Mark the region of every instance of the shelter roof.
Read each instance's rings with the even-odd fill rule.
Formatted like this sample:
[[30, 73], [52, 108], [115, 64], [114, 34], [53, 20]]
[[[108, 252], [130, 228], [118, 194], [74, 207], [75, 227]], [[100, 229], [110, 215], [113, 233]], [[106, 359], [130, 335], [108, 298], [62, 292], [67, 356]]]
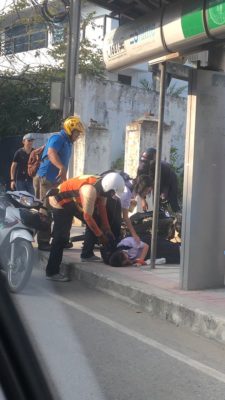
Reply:
[[91, 2], [110, 10], [114, 16], [118, 15], [126, 17], [133, 20], [147, 13], [151, 13], [153, 11], [161, 8], [169, 4], [177, 2], [177, 0], [91, 0]]

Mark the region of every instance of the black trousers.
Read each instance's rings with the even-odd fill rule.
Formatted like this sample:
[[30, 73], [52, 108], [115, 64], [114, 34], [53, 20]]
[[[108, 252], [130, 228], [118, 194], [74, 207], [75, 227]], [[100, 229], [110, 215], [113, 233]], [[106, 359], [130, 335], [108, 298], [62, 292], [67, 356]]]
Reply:
[[[84, 222], [83, 213], [79, 210], [74, 202], [70, 203], [65, 205], [63, 209], [59, 209], [53, 208], [53, 220], [54, 222], [52, 236], [53, 238], [51, 246], [51, 249], [46, 269], [46, 275], [49, 276], [59, 273], [60, 269], [60, 265], [62, 261], [64, 247], [68, 240], [72, 223], [73, 216]], [[86, 257], [93, 255], [93, 249], [96, 242], [96, 237], [92, 231], [88, 228], [85, 232], [84, 245], [81, 256]]]
[[109, 224], [114, 235], [116, 241], [118, 242], [121, 238], [121, 230], [122, 218], [121, 211], [122, 213], [121, 206], [121, 202], [119, 198], [115, 197], [116, 198], [111, 197], [107, 199], [106, 209], [109, 222]]
[[177, 212], [180, 211], [180, 208], [178, 200], [178, 184], [177, 177], [174, 171], [171, 170], [170, 177], [170, 179], [167, 186], [163, 187], [161, 193], [163, 192], [165, 194], [168, 201], [170, 205], [173, 212]]
[[[173, 243], [165, 239], [158, 236], [157, 241], [156, 258], [165, 258], [167, 264], [179, 264], [180, 262], [180, 244], [176, 243]], [[150, 246], [151, 246], [151, 235], [147, 234], [142, 234], [144, 235], [140, 235], [142, 241], [146, 243]], [[151, 248], [149, 247], [148, 253], [146, 257], [146, 259], [150, 258], [151, 256]]]

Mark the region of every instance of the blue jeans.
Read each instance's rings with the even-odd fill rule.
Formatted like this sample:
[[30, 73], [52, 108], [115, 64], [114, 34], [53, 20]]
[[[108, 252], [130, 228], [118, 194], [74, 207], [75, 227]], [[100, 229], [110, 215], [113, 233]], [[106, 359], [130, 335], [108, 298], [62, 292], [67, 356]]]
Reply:
[[16, 183], [16, 190], [19, 191], [25, 191], [29, 192], [29, 193], [34, 195], [34, 191], [33, 182], [32, 180], [17, 180]]

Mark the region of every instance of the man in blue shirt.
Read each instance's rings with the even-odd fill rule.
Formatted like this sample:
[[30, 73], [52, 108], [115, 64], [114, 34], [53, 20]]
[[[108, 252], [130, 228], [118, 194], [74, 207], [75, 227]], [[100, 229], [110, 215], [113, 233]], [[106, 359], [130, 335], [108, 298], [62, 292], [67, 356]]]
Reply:
[[[63, 124], [63, 129], [58, 133], [51, 136], [48, 141], [44, 149], [41, 163], [34, 181], [35, 195], [45, 202], [43, 203], [48, 209], [49, 205], [46, 198], [46, 194], [49, 189], [53, 187], [56, 187], [61, 183], [67, 179], [66, 175], [72, 151], [72, 145], [78, 138], [80, 134], [84, 134], [84, 126], [79, 117], [76, 115], [66, 118]], [[50, 246], [51, 230], [44, 232], [38, 232], [37, 238], [38, 242], [38, 248], [41, 250], [50, 250]]]

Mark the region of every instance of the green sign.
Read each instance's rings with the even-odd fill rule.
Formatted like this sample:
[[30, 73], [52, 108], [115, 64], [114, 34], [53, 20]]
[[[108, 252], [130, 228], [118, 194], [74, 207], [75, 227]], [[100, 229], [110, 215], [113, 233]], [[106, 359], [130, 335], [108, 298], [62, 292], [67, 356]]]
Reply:
[[202, 15], [203, 5], [203, 0], [197, 0], [193, 1], [187, 1], [183, 3], [182, 7], [181, 22], [184, 38], [190, 38], [194, 36], [196, 36], [205, 32], [204, 27]]
[[210, 29], [214, 29], [220, 27], [221, 25], [225, 25], [225, 0], [207, 0], [206, 3], [207, 16], [208, 28]]

